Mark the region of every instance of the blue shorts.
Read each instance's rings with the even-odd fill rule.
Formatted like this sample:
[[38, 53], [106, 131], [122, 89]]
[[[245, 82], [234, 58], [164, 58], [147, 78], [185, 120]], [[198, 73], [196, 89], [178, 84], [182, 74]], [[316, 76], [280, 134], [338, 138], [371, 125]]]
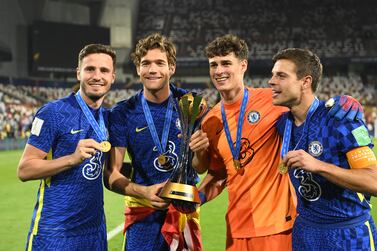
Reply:
[[355, 250], [359, 251], [366, 250], [374, 250], [373, 248], [377, 246], [377, 234], [375, 225], [373, 221], [372, 217], [368, 217], [363, 221], [358, 223], [345, 225], [339, 224], [331, 226], [324, 224], [319, 225], [310, 223], [298, 216], [294, 224], [292, 236], [292, 250], [296, 251], [325, 250]]
[[158, 251], [169, 251], [170, 249], [161, 232], [162, 225], [164, 224], [166, 216], [166, 210], [157, 210], [142, 220], [133, 224], [129, 226], [125, 234], [124, 245], [124, 250], [129, 251], [151, 251], [149, 250]]
[[[107, 243], [106, 228], [97, 232], [89, 235], [67, 236], [49, 236], [33, 235], [29, 232], [26, 250], [37, 251], [107, 251]], [[31, 245], [31, 247], [28, 246]]]

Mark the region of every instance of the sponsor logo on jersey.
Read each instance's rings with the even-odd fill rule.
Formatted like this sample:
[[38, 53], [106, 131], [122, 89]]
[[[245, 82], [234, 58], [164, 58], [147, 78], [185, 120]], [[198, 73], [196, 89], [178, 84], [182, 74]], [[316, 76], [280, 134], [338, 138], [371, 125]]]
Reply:
[[298, 192], [305, 200], [310, 201], [314, 201], [318, 200], [321, 196], [322, 191], [320, 185], [314, 180], [311, 172], [308, 172], [302, 169], [295, 169], [294, 172], [294, 177], [300, 180], [300, 185], [298, 188]]
[[94, 180], [98, 178], [102, 172], [102, 157], [103, 153], [100, 151], [96, 151], [96, 153], [93, 157], [89, 159], [89, 163], [85, 164], [83, 168], [82, 169], [82, 173], [85, 179], [86, 178], [88, 180]]
[[77, 130], [71, 129], [70, 133], [72, 134], [76, 134], [84, 130], [82, 129]]
[[149, 127], [147, 126], [143, 127], [140, 127], [139, 129], [137, 126], [135, 130], [137, 134], [138, 133], [146, 129], [147, 128]]
[[[158, 159], [158, 157], [155, 158], [153, 162], [155, 168], [159, 171], [164, 172], [168, 172], [174, 169], [176, 166], [178, 162], [178, 156], [176, 152], [176, 147], [173, 141], [168, 141], [168, 144], [167, 149], [164, 154], [164, 155], [167, 159], [166, 164], [165, 162], [162, 166], [159, 162]], [[157, 147], [154, 147], [152, 151], [157, 152]]]

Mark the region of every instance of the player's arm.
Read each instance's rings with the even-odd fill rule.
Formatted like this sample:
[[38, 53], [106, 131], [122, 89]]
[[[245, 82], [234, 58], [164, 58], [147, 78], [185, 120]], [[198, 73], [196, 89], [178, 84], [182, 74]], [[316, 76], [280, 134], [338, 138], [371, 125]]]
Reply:
[[288, 152], [283, 161], [284, 161], [287, 166], [291, 168], [300, 168], [313, 173], [317, 173], [336, 185], [358, 192], [370, 194], [377, 197], [377, 162], [373, 152], [369, 147], [364, 146], [352, 150], [347, 153], [347, 158], [351, 168], [347, 169], [328, 163], [316, 159], [303, 150], [292, 151]]
[[30, 144], [26, 145], [18, 166], [18, 176], [21, 181], [35, 180], [52, 176], [71, 168], [79, 164], [84, 160], [91, 157], [95, 154], [96, 150], [101, 150], [101, 147], [99, 143], [92, 139], [83, 139], [85, 140], [80, 140], [78, 144], [74, 153], [55, 159], [50, 160], [46, 159], [48, 153], [45, 152]]
[[203, 204], [217, 197], [223, 191], [226, 186], [226, 179], [227, 175], [225, 169], [221, 169], [215, 170], [209, 169], [206, 175], [201, 183], [199, 187], [199, 191], [202, 203]]
[[209, 141], [207, 137], [207, 134], [201, 130], [197, 130], [192, 136], [190, 140], [189, 146], [192, 151], [194, 152], [194, 156], [192, 161], [192, 165], [196, 171], [200, 174], [204, 173], [208, 169], [209, 163], [209, 152], [208, 154]]
[[126, 177], [121, 173], [121, 169], [126, 151], [126, 147], [112, 147], [110, 154], [110, 158], [109, 163], [106, 167], [104, 171], [104, 183], [106, 188], [117, 193], [124, 195], [147, 199], [151, 204], [154, 208], [162, 209], [166, 208], [169, 204], [169, 202], [159, 197], [158, 195], [165, 183], [162, 183], [149, 186], [145, 186], [137, 184], [133, 182]]

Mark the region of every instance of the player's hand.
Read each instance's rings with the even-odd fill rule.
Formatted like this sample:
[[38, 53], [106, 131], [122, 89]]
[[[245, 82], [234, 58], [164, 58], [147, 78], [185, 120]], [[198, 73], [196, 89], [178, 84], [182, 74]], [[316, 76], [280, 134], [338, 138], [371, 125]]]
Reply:
[[83, 139], [78, 142], [75, 152], [72, 154], [73, 164], [75, 165], [79, 164], [86, 159], [90, 158], [95, 155], [96, 151], [101, 151], [101, 144], [92, 139]]
[[189, 146], [190, 148], [194, 153], [198, 151], [202, 151], [207, 149], [209, 145], [209, 140], [206, 133], [205, 134], [202, 130], [198, 130], [191, 136]]
[[170, 204], [171, 200], [162, 198], [157, 195], [159, 194], [166, 183], [166, 182], [163, 183], [157, 184], [146, 187], [146, 192], [144, 196], [151, 204], [154, 208], [162, 210], [167, 208]]
[[309, 172], [315, 173], [319, 171], [320, 163], [321, 162], [310, 155], [310, 154], [301, 149], [299, 150], [289, 151], [286, 155], [283, 160], [283, 163], [289, 168], [299, 168], [305, 170]]
[[346, 95], [342, 95], [340, 96], [336, 96], [330, 99], [326, 102], [326, 107], [331, 107], [329, 114], [330, 116], [334, 116], [336, 119], [341, 120], [345, 118], [349, 121], [352, 121], [356, 119], [358, 120], [362, 120], [364, 115], [362, 106], [361, 105], [357, 100], [350, 96]]

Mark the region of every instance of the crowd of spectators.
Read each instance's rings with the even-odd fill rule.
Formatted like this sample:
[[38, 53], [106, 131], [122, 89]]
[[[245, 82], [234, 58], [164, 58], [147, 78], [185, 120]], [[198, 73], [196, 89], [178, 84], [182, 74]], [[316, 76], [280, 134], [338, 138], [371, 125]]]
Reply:
[[331, 0], [311, 1], [307, 0], [285, 1], [251, 0], [228, 1], [222, 0], [197, 0], [185, 1], [163, 0], [140, 0], [136, 40], [150, 32], [161, 32], [173, 39], [178, 48], [178, 57], [188, 57], [203, 58], [203, 46], [216, 37], [228, 33], [233, 33], [247, 40], [250, 50], [250, 56], [255, 59], [268, 59], [279, 50], [289, 47], [302, 47], [309, 48], [322, 57], [352, 57], [377, 56], [377, 23], [375, 18], [377, 14], [377, 1], [373, 0], [360, 1], [354, 0]]
[[[33, 85], [24, 85], [0, 84], [0, 139], [11, 138], [23, 138], [27, 137], [30, 131], [33, 117], [37, 109], [45, 103], [65, 96], [72, 92], [72, 87], [52, 87]], [[365, 118], [371, 131], [374, 132], [377, 121], [377, 75], [370, 75], [362, 77], [355, 74], [349, 74], [348, 76], [344, 75], [325, 76], [322, 80], [319, 90], [317, 94], [319, 98], [325, 100], [336, 95], [343, 94], [351, 95], [357, 99], [366, 107], [365, 112]], [[107, 96], [104, 103], [109, 108], [119, 101], [130, 97], [138, 92], [142, 88], [136, 77], [129, 88], [125, 88], [122, 84], [115, 84]], [[211, 107], [218, 102], [219, 96], [215, 88], [210, 88], [209, 78], [207, 83], [185, 83], [184, 79], [174, 80], [176, 85], [201, 94], [206, 99], [209, 106]], [[268, 87], [268, 77], [252, 77], [246, 76], [244, 80], [245, 85], [260, 88]]]
[[[8, 95], [1, 91], [0, 92], [0, 140], [7, 138], [23, 138], [27, 137], [30, 131], [31, 125], [36, 109], [36, 103], [26, 103], [19, 99]], [[5, 86], [10, 88], [10, 86]], [[28, 98], [24, 100], [29, 100]]]

